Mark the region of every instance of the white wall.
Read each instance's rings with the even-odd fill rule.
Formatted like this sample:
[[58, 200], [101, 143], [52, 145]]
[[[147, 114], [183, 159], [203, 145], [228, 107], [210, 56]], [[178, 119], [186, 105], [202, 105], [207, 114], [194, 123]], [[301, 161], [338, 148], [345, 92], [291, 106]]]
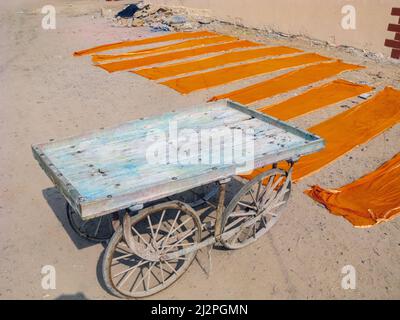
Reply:
[[[394, 33], [386, 31], [389, 23], [398, 23], [399, 18], [390, 15], [392, 7], [400, 7], [400, 0], [149, 0], [153, 3], [176, 6], [183, 6], [201, 9], [209, 9], [213, 16], [219, 19], [232, 22], [240, 22], [249, 27], [266, 28], [290, 34], [303, 35], [313, 38], [326, 41], [338, 45], [347, 45], [390, 56], [391, 49], [384, 46], [385, 38], [394, 39]], [[344, 5], [353, 5], [356, 10], [356, 30], [344, 30], [341, 25], [343, 15], [341, 11]]]

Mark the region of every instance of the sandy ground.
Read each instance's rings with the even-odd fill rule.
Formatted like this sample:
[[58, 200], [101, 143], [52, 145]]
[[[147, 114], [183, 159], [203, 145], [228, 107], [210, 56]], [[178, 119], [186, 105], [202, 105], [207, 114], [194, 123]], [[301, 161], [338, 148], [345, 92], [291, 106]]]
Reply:
[[[113, 298], [104, 290], [99, 271], [99, 258], [105, 248], [100, 244], [92, 244], [78, 238], [70, 229], [64, 213], [64, 201], [32, 157], [30, 144], [82, 133], [92, 129], [117, 124], [125, 121], [203, 102], [211, 96], [274, 76], [268, 75], [184, 96], [133, 74], [124, 72], [110, 75], [92, 66], [88, 58], [73, 58], [71, 52], [90, 46], [150, 34], [146, 28], [116, 28], [100, 17], [98, 12], [103, 1], [73, 1], [73, 5], [57, 0], [51, 2], [57, 8], [57, 30], [42, 30], [40, 9], [47, 1], [19, 1], [1, 3], [0, 20], [1, 29], [0, 84], [0, 132], [2, 139], [0, 146], [0, 298], [35, 299], [74, 298], [103, 299]], [[368, 229], [355, 229], [345, 220], [332, 215], [301, 193], [307, 186], [316, 183], [329, 187], [338, 187], [367, 173], [392, 157], [400, 148], [400, 127], [399, 124], [365, 145], [359, 147], [318, 173], [296, 185], [290, 202], [278, 224], [264, 237], [252, 246], [240, 251], [212, 251], [213, 270], [208, 277], [195, 262], [178, 283], [154, 297], [172, 299], [227, 299], [231, 298], [262, 299], [361, 299], [365, 298], [386, 299], [400, 298], [400, 219]], [[345, 74], [344, 78], [377, 86], [390, 85], [400, 87], [400, 65], [385, 61], [378, 63], [367, 58], [340, 50], [313, 45], [310, 41], [288, 39], [274, 40], [265, 38], [252, 31], [246, 31], [221, 24], [219, 31], [272, 44], [286, 44], [369, 66], [366, 70]], [[360, 99], [353, 99], [294, 121], [304, 129], [343, 110], [345, 105], [351, 106]], [[357, 272], [357, 286], [355, 290], [342, 290], [341, 285], [341, 268], [346, 265], [353, 265]], [[56, 290], [43, 290], [41, 285], [43, 265], [54, 265], [57, 273]], [[264, 105], [265, 101], [253, 106]]]

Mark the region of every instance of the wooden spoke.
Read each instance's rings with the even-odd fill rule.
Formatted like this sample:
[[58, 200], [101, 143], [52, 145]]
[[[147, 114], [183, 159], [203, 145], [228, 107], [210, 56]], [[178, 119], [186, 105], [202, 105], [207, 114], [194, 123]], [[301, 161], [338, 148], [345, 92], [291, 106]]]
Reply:
[[146, 247], [150, 248], [151, 246], [143, 237], [133, 226], [131, 228], [138, 237], [143, 241], [146, 246]]
[[160, 220], [158, 224], [154, 238], [157, 242], [157, 237], [161, 226], [163, 221], [163, 220], [166, 210], [163, 210], [161, 216]]
[[258, 184], [257, 188], [256, 197], [255, 201], [258, 202], [259, 200], [260, 193], [262, 185], [262, 181], [261, 180]]
[[257, 211], [258, 209], [259, 211], [258, 203], [256, 199], [253, 194], [253, 190], [251, 188], [249, 191], [251, 197], [252, 197], [254, 205]]
[[[221, 240], [224, 246], [230, 249], [239, 249], [252, 243], [269, 230], [276, 222], [279, 217], [279, 210], [286, 204], [290, 191], [291, 183], [287, 181], [288, 177], [287, 173], [280, 169], [271, 169], [271, 170], [260, 174], [252, 180], [246, 183], [231, 201], [224, 213], [224, 218], [223, 233], [232, 230], [237, 230], [229, 239], [223, 238]], [[266, 216], [271, 217], [266, 220]]]
[[[179, 246], [188, 246], [193, 245], [193, 243], [180, 243]], [[170, 245], [166, 245], [165, 244], [164, 249], [168, 249], [167, 248], [175, 246], [175, 243], [174, 243]]]
[[229, 224], [226, 225], [225, 228], [226, 231], [230, 230], [234, 226], [241, 223], [247, 219], [244, 217], [240, 217], [242, 218], [236, 219]]
[[256, 206], [252, 206], [251, 204], [246, 203], [242, 201], [238, 201], [238, 205], [240, 205], [248, 208], [253, 210], [257, 210], [257, 207]]
[[175, 268], [172, 267], [168, 261], [165, 261], [166, 265], [177, 275], [178, 275], [177, 270], [176, 272]]
[[275, 191], [277, 187], [282, 181], [284, 177], [282, 176], [280, 176], [272, 185], [268, 191], [267, 189], [267, 192], [265, 196], [265, 199], [263, 199], [262, 205], [265, 206], [269, 203], [268, 202], [272, 201], [271, 199], [275, 198], [271, 195], [274, 195]]
[[257, 213], [256, 211], [248, 211], [250, 212], [242, 211], [236, 211], [229, 216], [231, 217], [245, 217], [250, 216], [254, 217]]
[[126, 253], [131, 253], [131, 252], [129, 248], [125, 242], [120, 242], [117, 247], [117, 249], [118, 249]]
[[261, 202], [262, 200], [265, 196], [265, 195], [271, 187], [272, 182], [273, 184], [274, 177], [270, 176], [268, 179], [268, 182], [265, 186], [262, 194], [259, 199], [260, 199]]
[[[163, 244], [167, 242], [171, 234], [175, 224], [179, 216], [181, 211], [179, 209], [178, 213], [177, 213], [175, 218], [167, 235], [163, 241]], [[162, 240], [161, 238], [160, 241]], [[163, 249], [162, 247], [161, 249]]]
[[89, 221], [87, 220], [88, 221], [83, 221], [81, 225], [79, 226], [79, 230], [83, 232], [85, 229], [85, 227]]
[[[192, 230], [186, 234], [183, 238], [176, 242], [172, 244], [174, 246], [172, 247], [177, 247], [181, 242], [191, 235], [195, 233], [193, 232], [197, 231], [194, 229]], [[167, 253], [171, 251], [171, 248], [166, 250], [165, 249], [164, 253]]]
[[123, 255], [112, 259], [113, 262], [118, 261], [122, 259], [126, 259], [125, 258], [135, 255], [133, 253], [130, 253]]
[[159, 265], [159, 267], [161, 275], [162, 282], [164, 285], [165, 281], [164, 272], [162, 265], [162, 262], [160, 262]]
[[103, 218], [103, 217], [102, 215], [99, 219], [99, 222], [98, 220], [95, 232], [95, 236], [97, 236], [99, 231], [100, 226]]
[[174, 233], [178, 230], [188, 222], [191, 220], [190, 218], [188, 219], [176, 227], [170, 234], [170, 235]]
[[129, 268], [114, 275], [112, 276], [115, 277], [116, 277], [127, 272], [131, 270], [135, 270], [142, 265], [143, 265], [147, 263], [149, 262], [147, 261], [143, 261], [143, 259], [140, 263], [134, 266]]
[[[196, 214], [190, 207], [186, 207], [175, 200], [150, 207], [143, 210], [136, 215], [127, 220], [134, 239], [136, 243], [132, 248], [139, 248], [143, 244], [152, 249], [147, 252], [137, 253], [140, 257], [130, 250], [124, 241], [123, 236], [122, 225], [111, 239], [104, 255], [103, 266], [103, 276], [108, 289], [113, 293], [117, 295], [131, 297], [142, 297], [151, 295], [164, 289], [173, 283], [185, 272], [192, 262], [196, 254], [195, 250], [184, 251], [179, 257], [168, 257], [169, 253], [178, 251], [182, 248], [189, 248], [198, 244], [201, 238], [201, 224]], [[145, 229], [147, 233], [143, 233]]]
[[153, 239], [155, 239], [155, 235], [153, 230], [153, 226], [151, 220], [150, 215], [148, 215], [147, 218], [149, 226], [151, 233]]

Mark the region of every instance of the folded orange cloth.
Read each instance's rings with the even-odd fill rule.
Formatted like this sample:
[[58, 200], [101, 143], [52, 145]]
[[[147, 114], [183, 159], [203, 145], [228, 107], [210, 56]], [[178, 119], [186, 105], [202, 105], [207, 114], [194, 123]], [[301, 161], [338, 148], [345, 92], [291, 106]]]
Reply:
[[152, 37], [141, 39], [125, 41], [114, 43], [102, 45], [87, 49], [79, 51], [74, 52], [74, 56], [80, 56], [108, 50], [117, 49], [125, 47], [134, 46], [170, 41], [185, 39], [200, 37], [213, 36], [217, 35], [216, 33], [207, 31], [200, 31], [196, 32], [181, 32], [169, 34], [164, 35], [156, 37]]
[[318, 186], [313, 186], [310, 190], [306, 190], [305, 193], [318, 202], [322, 204], [332, 213], [336, 215], [342, 216], [350, 222], [356, 227], [369, 227], [379, 223], [393, 219], [400, 214], [400, 153], [376, 170], [353, 182], [338, 189], [324, 189]]
[[287, 57], [283, 58], [271, 59], [239, 65], [193, 75], [170, 80], [161, 83], [181, 93], [186, 94], [194, 91], [221, 85], [224, 84], [258, 75], [298, 66], [313, 63], [325, 61], [329, 60], [329, 58], [313, 53], [309, 53], [300, 55], [292, 57]]
[[110, 60], [133, 58], [140, 56], [173, 51], [183, 49], [196, 47], [201, 46], [214, 44], [224, 42], [228, 42], [237, 40], [237, 38], [229, 36], [221, 35], [222, 36], [209, 37], [197, 39], [189, 40], [169, 45], [128, 52], [118, 54], [92, 55], [92, 61], [96, 62], [100, 62]]
[[101, 64], [95, 65], [100, 67], [109, 72], [112, 72], [126, 70], [144, 66], [152, 65], [158, 63], [166, 62], [205, 54], [246, 47], [254, 47], [259, 46], [259, 44], [245, 40], [240, 40], [242, 41], [237, 41], [219, 44], [210, 46], [194, 48], [189, 49], [180, 51], [170, 52], [154, 55], [133, 59], [117, 61], [109, 63]]
[[[400, 91], [387, 87], [370, 99], [315, 126], [307, 130], [323, 138], [326, 144], [326, 148], [319, 152], [304, 156], [295, 164], [293, 171], [293, 178], [294, 182], [316, 172], [341, 156], [359, 145], [367, 142], [400, 121]], [[249, 179], [270, 168], [269, 166], [263, 168], [257, 169], [245, 177]], [[278, 166], [287, 169], [287, 164], [283, 163]]]
[[227, 98], [243, 104], [247, 104], [264, 99], [296, 89], [333, 76], [345, 71], [361, 69], [365, 67], [344, 63], [341, 61], [336, 61], [331, 63], [323, 63], [306, 67], [301, 69], [290, 72], [269, 80], [225, 94], [216, 96], [210, 99], [210, 101], [214, 101]]
[[370, 91], [375, 89], [369, 86], [353, 83], [345, 80], [339, 79], [312, 89], [294, 97], [277, 104], [263, 107], [256, 110], [283, 120], [288, 120], [296, 117], [301, 116], [319, 109], [344, 100]]
[[159, 67], [155, 67], [137, 70], [136, 73], [149, 79], [156, 80], [163, 78], [175, 76], [182, 74], [209, 69], [225, 65], [231, 63], [246, 61], [247, 60], [271, 56], [296, 53], [302, 52], [302, 51], [294, 48], [284, 47], [267, 47], [265, 48], [255, 49], [232, 52], [221, 54], [220, 55], [187, 62], [182, 62]]

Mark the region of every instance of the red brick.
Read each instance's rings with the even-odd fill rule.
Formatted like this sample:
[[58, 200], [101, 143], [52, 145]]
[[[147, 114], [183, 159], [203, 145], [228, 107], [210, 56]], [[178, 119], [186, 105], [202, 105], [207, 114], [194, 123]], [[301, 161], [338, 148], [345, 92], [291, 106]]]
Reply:
[[391, 14], [391, 15], [396, 16], [400, 16], [400, 8], [393, 8]]
[[400, 41], [396, 40], [394, 40], [386, 39], [385, 42], [385, 46], [397, 49], [400, 49]]
[[396, 32], [400, 32], [400, 24], [389, 24], [388, 29], [388, 31]]
[[393, 49], [392, 52], [391, 57], [395, 59], [400, 59], [400, 50], [398, 49]]

